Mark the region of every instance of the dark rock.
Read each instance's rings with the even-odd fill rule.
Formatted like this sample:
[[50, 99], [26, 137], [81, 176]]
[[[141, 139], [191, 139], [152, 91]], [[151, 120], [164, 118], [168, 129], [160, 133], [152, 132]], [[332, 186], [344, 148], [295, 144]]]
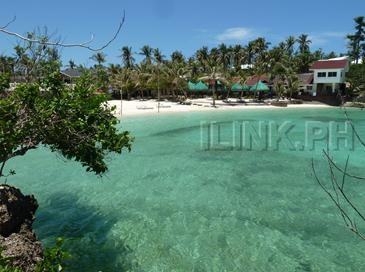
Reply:
[[35, 213], [38, 206], [36, 199], [32, 196], [24, 196], [19, 189], [6, 185], [0, 185], [0, 245], [2, 249], [1, 254], [5, 257], [10, 259], [12, 264], [26, 272], [34, 271], [36, 264], [43, 259], [43, 252], [41, 244], [37, 239], [32, 230], [32, 225]]

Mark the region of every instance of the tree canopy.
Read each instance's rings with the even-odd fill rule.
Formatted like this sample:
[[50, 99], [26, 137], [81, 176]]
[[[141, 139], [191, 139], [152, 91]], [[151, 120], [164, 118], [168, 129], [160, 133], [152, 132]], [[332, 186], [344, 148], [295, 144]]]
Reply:
[[130, 150], [132, 138], [128, 132], [120, 132], [117, 127], [118, 119], [112, 115], [112, 109], [107, 108], [104, 104], [107, 100], [106, 95], [96, 95], [92, 77], [88, 74], [84, 75], [73, 88], [63, 85], [59, 73], [53, 73], [43, 80], [41, 85], [36, 83], [19, 85], [14, 91], [8, 92], [0, 99], [0, 177], [6, 175], [3, 173], [6, 162], [14, 157], [25, 155], [29, 150], [34, 149], [42, 145], [47, 147], [54, 152], [58, 152], [66, 158], [80, 162], [88, 170], [100, 175], [108, 169], [104, 159], [109, 152], [121, 153], [123, 149]]

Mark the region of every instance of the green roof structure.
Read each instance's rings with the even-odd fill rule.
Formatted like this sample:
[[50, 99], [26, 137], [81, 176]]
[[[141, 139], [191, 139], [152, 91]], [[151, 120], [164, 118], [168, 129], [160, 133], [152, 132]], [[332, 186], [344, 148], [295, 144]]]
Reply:
[[195, 85], [194, 90], [197, 91], [208, 91], [209, 89], [209, 87], [201, 81], [200, 81], [196, 84]]
[[208, 91], [209, 89], [209, 87], [201, 81], [197, 82], [199, 83], [194, 83], [190, 81], [188, 83], [188, 88], [190, 91], [197, 92]]
[[241, 85], [240, 83], [236, 83], [234, 84], [233, 84], [231, 88], [232, 92], [236, 92], [249, 91], [250, 89], [250, 87], [246, 84]]
[[197, 85], [192, 82], [190, 80], [188, 83], [188, 88], [190, 91], [195, 90], [195, 85]]
[[261, 81], [257, 82], [257, 83], [250, 87], [250, 91], [254, 92], [257, 91], [269, 92], [270, 90], [270, 88], [265, 84]]

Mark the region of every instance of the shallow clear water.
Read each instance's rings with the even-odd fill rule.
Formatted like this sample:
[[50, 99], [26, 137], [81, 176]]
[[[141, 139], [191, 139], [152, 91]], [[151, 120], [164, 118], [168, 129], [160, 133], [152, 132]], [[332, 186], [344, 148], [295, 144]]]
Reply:
[[[313, 157], [322, 178], [328, 178], [328, 169], [320, 151], [326, 144], [322, 142], [317, 143], [315, 150], [291, 151], [280, 142], [278, 150], [270, 148], [264, 152], [261, 147], [253, 146], [253, 151], [239, 150], [240, 137], [237, 129], [243, 121], [291, 121], [296, 125], [290, 135], [291, 140], [303, 142], [305, 121], [345, 121], [344, 114], [338, 109], [308, 109], [304, 110], [284, 109], [262, 110], [252, 110], [215, 113], [195, 113], [163, 115], [157, 117], [136, 117], [123, 120], [122, 127], [131, 131], [136, 138], [132, 153], [108, 157], [110, 172], [101, 179], [85, 172], [77, 163], [64, 161], [60, 156], [43, 149], [30, 152], [26, 157], [14, 159], [8, 166], [18, 173], [8, 181], [22, 188], [24, 192], [35, 194], [40, 204], [35, 225], [36, 232], [46, 244], [51, 245], [55, 237], [62, 236], [66, 238], [66, 246], [73, 256], [70, 265], [70, 271], [174, 271], [365, 271], [365, 243], [346, 229], [337, 211], [313, 178], [310, 164]], [[344, 163], [347, 153], [351, 154], [351, 171], [361, 175], [365, 154], [356, 144], [355, 151], [349, 151], [341, 144], [340, 150], [333, 153], [338, 163]], [[356, 203], [363, 203], [365, 196], [365, 183], [350, 181], [345, 186]], [[352, 110], [351, 115], [361, 134], [365, 135], [364, 111]], [[216, 121], [213, 136], [209, 141], [207, 124]], [[219, 124], [221, 141], [229, 142], [225, 146], [216, 144]], [[237, 121], [236, 131], [232, 132], [232, 121]], [[208, 142], [215, 145], [207, 151]], [[201, 131], [201, 120], [206, 122]], [[235, 134], [235, 144], [231, 141]]]

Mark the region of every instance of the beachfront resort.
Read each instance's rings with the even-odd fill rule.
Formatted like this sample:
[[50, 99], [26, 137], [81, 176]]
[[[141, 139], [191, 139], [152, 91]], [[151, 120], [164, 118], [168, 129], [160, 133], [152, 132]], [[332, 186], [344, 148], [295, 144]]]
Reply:
[[[211, 2], [148, 1], [144, 3], [111, 1], [105, 5], [65, 1], [61, 3], [19, 3], [4, 1], [0, 12], [0, 47], [0, 272], [93, 271], [190, 271], [235, 272], [364, 271], [365, 233], [364, 197], [365, 77], [365, 17], [357, 15], [365, 6], [352, 0], [328, 4], [309, 0], [308, 4], [317, 6], [310, 17], [294, 2], [281, 9], [269, 1], [257, 3], [235, 1], [234, 5], [216, 5]], [[61, 37], [35, 26], [41, 23], [59, 30]], [[330, 14], [342, 13], [335, 21], [323, 18], [324, 9]], [[91, 30], [95, 32], [90, 39], [83, 39]]]

